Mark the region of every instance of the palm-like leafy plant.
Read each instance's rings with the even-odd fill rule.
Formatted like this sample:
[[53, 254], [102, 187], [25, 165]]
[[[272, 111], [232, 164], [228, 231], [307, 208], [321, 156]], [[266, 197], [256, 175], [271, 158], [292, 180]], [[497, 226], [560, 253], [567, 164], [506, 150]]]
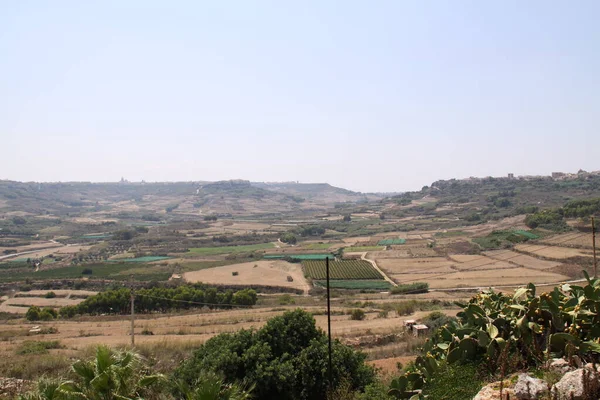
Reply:
[[201, 376], [191, 388], [184, 382], [177, 383], [177, 389], [183, 399], [188, 400], [247, 400], [252, 398], [251, 393], [254, 387], [236, 383], [230, 384], [225, 383], [223, 378], [213, 372], [205, 372]]
[[37, 391], [22, 398], [22, 400], [129, 400], [153, 397], [150, 390], [152, 386], [164, 379], [161, 375], [146, 375], [139, 355], [131, 351], [116, 352], [105, 346], [98, 346], [96, 353], [96, 357], [89, 361], [77, 361], [72, 366], [72, 370], [75, 375], [76, 379], [59, 383], [51, 381], [40, 381]]
[[42, 378], [38, 381], [36, 391], [34, 392], [19, 396], [19, 400], [55, 400], [59, 399], [59, 393], [58, 389], [60, 385], [60, 381]]

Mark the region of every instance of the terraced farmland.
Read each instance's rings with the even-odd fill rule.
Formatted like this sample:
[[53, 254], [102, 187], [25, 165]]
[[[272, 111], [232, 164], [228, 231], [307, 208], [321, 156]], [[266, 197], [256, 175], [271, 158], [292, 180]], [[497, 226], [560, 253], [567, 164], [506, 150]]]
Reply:
[[[374, 279], [383, 279], [383, 277], [368, 261], [360, 260], [344, 260], [340, 261], [330, 261], [330, 279], [337, 280], [356, 280], [361, 279], [365, 280]], [[325, 261], [315, 260], [302, 261], [305, 276], [317, 280], [322, 280], [326, 279], [326, 266]]]

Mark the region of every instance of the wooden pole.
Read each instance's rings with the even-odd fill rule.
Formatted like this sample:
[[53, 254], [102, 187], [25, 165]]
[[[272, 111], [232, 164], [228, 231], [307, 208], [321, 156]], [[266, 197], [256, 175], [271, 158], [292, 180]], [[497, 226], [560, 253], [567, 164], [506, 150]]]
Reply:
[[596, 244], [595, 225], [595, 220], [593, 216], [592, 219], [592, 235], [593, 253], [594, 273], [594, 279], [598, 278], [597, 277], [597, 265], [596, 248]]
[[134, 347], [135, 345], [134, 325], [135, 324], [134, 315], [134, 299], [135, 299], [134, 295], [134, 291], [132, 288], [130, 297], [131, 301], [131, 346]]
[[332, 379], [332, 351], [331, 328], [331, 320], [330, 297], [330, 278], [329, 261], [329, 257], [326, 257], [326, 270], [327, 292], [327, 310], [328, 332], [328, 364], [329, 386], [329, 390], [333, 390]]

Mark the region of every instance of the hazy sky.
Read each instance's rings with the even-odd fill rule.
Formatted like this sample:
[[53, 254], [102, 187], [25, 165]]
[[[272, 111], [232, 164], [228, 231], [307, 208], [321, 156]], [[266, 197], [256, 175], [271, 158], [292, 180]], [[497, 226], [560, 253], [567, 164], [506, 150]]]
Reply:
[[600, 166], [600, 1], [315, 1], [59, 1], [18, 1], [0, 2], [0, 179], [47, 181], [117, 181], [123, 176], [130, 180], [216, 180], [238, 178], [260, 181], [326, 182], [359, 191], [397, 191], [415, 189], [442, 178], [514, 174], [548, 174], [553, 171], [599, 170]]

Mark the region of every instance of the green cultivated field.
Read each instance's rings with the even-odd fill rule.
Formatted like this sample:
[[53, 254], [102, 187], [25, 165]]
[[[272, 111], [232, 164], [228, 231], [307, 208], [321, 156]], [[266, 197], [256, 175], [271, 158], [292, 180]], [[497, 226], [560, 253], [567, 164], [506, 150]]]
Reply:
[[211, 255], [230, 254], [243, 253], [257, 251], [261, 250], [270, 249], [274, 247], [273, 243], [264, 243], [260, 244], [251, 245], [229, 246], [212, 247], [194, 248], [189, 248], [189, 254], [198, 255]]
[[[127, 280], [132, 273], [135, 279], [144, 281], [155, 280], [167, 280], [171, 275], [171, 268], [154, 265], [147, 265], [135, 263], [109, 263], [105, 264], [89, 264], [51, 269], [34, 272], [32, 269], [10, 270], [5, 270], [0, 264], [0, 282], [24, 281], [28, 278], [34, 280], [71, 279], [86, 277], [92, 279]], [[86, 269], [91, 269], [93, 274], [81, 274]]]
[[262, 257], [265, 259], [283, 259], [288, 257], [293, 259], [302, 260], [325, 260], [328, 256], [330, 260], [334, 260], [336, 257], [331, 254], [269, 254]]
[[[368, 262], [363, 260], [344, 260], [340, 261], [330, 261], [330, 279], [341, 280], [355, 280], [368, 279], [379, 280], [383, 279], [382, 275]], [[326, 279], [326, 265], [324, 261], [310, 260], [302, 262], [305, 276], [317, 280], [321, 280]]]
[[[387, 290], [391, 287], [390, 283], [384, 280], [330, 280], [330, 288], [339, 289], [354, 289], [358, 290], [362, 289], [381, 290]], [[315, 286], [326, 287], [326, 281], [324, 280], [313, 281]]]
[[378, 245], [382, 246], [395, 245], [399, 245], [404, 244], [406, 243], [406, 239], [386, 239], [378, 242]]
[[360, 252], [377, 251], [381, 251], [386, 249], [382, 246], [354, 246], [352, 247], [348, 247], [343, 250], [346, 252]]
[[541, 238], [539, 236], [531, 232], [522, 230], [515, 230], [514, 233], [528, 238], [529, 239], [533, 239], [533, 240]]
[[302, 249], [313, 250], [326, 250], [334, 244], [328, 243], [307, 243], [305, 244], [301, 244]]
[[144, 257], [130, 258], [126, 258], [115, 260], [113, 261], [118, 262], [151, 262], [165, 260], [170, 259], [173, 257], [159, 256], [146, 256]]

